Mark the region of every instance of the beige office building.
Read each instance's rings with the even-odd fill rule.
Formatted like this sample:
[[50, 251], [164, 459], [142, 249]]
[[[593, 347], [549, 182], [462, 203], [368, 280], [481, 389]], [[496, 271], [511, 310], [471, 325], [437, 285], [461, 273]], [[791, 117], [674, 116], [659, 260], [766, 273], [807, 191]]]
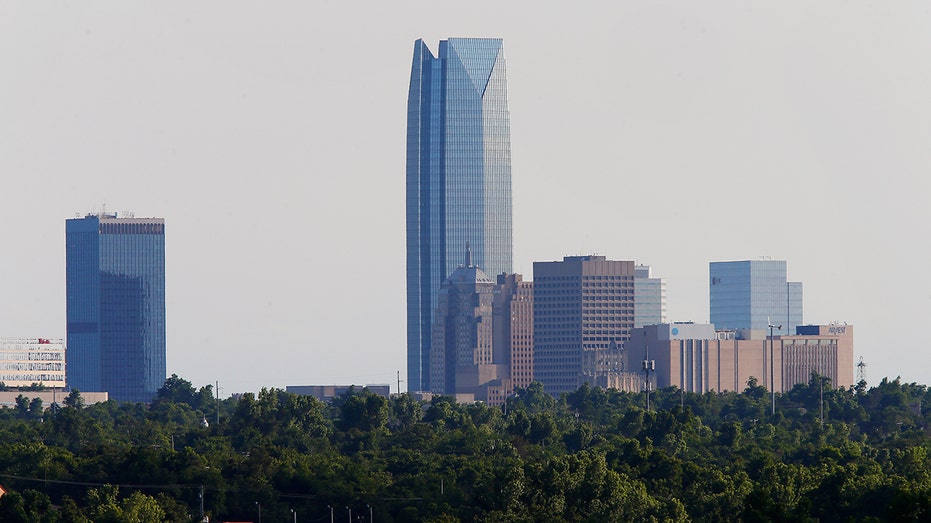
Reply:
[[433, 324], [430, 376], [431, 393], [453, 395], [461, 402], [483, 401], [493, 405], [500, 405], [519, 387], [528, 387], [533, 380], [533, 282], [524, 282], [520, 274], [499, 274], [494, 282], [478, 267], [472, 265], [470, 246], [467, 242], [465, 263], [456, 269], [444, 282], [438, 294], [438, 302]]
[[675, 386], [690, 392], [704, 393], [710, 391], [743, 391], [752, 376], [768, 389], [784, 392], [801, 383], [808, 383], [812, 372], [816, 372], [831, 379], [832, 384], [839, 387], [851, 387], [854, 383], [853, 342], [853, 325], [832, 325], [798, 326], [796, 336], [776, 336], [771, 340], [765, 330], [715, 331], [712, 324], [676, 323], [647, 326], [635, 329], [625, 347], [626, 364], [628, 369], [641, 368], [643, 360], [655, 360], [655, 383], [658, 388]]
[[605, 256], [566, 256], [562, 261], [534, 262], [534, 379], [542, 383], [548, 393], [557, 396], [562, 393], [575, 391], [583, 383], [604, 387], [610, 387], [613, 375], [623, 371], [621, 346], [629, 337], [635, 321], [635, 262], [607, 260]]
[[434, 318], [432, 344], [430, 358], [430, 376], [431, 392], [438, 394], [475, 394], [475, 399], [484, 400], [483, 385], [506, 375], [506, 369], [502, 367], [502, 356], [494, 352], [492, 310], [495, 284], [481, 269], [471, 264], [471, 254], [467, 247], [466, 263], [455, 270], [443, 283], [438, 294], [438, 304]]
[[832, 384], [838, 387], [850, 387], [854, 385], [853, 325], [832, 324], [830, 325], [809, 325], [797, 327], [797, 335], [777, 337], [775, 344], [777, 351], [775, 355], [782, 355], [782, 388], [788, 390], [797, 383], [808, 383], [812, 371], [831, 379]]
[[520, 274], [500, 274], [494, 282], [479, 268], [471, 264], [471, 248], [466, 244], [466, 262], [454, 271], [444, 282], [438, 294], [438, 305], [434, 316], [430, 374], [431, 393], [453, 395], [461, 402], [482, 401], [495, 405], [503, 403], [516, 387], [527, 387], [533, 380], [533, 287], [531, 282], [524, 282]]
[[494, 288], [493, 307], [493, 341], [496, 357], [500, 357], [507, 366], [507, 375], [488, 384], [485, 401], [491, 405], [501, 405], [518, 388], [527, 388], [533, 381], [534, 350], [533, 311], [533, 283], [524, 281], [521, 274], [499, 274]]
[[62, 339], [28, 338], [0, 338], [0, 381], [10, 387], [27, 387], [34, 383], [40, 383], [49, 388], [64, 388], [66, 384], [65, 379], [65, 349]]

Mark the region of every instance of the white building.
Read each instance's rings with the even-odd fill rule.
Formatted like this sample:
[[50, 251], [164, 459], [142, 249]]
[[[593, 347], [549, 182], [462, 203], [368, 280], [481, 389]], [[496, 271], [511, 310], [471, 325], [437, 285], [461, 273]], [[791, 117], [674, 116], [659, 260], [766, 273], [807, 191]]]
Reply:
[[28, 338], [0, 338], [0, 382], [11, 387], [26, 387], [34, 383], [41, 383], [48, 388], [64, 388], [66, 384], [65, 379], [65, 347], [62, 339]]

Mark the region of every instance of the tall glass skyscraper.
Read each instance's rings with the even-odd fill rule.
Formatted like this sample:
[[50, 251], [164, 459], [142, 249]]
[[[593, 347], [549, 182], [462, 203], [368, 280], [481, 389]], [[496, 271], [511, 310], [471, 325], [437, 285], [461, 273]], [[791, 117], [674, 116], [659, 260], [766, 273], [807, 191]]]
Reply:
[[795, 335], [795, 327], [802, 324], [802, 282], [787, 282], [786, 260], [746, 260], [746, 261], [710, 262], [710, 321], [718, 330], [749, 329], [768, 330], [769, 322], [783, 328], [774, 330], [774, 334]]
[[431, 390], [429, 369], [432, 325], [440, 286], [464, 257], [466, 241], [471, 242], [473, 263], [492, 275], [512, 272], [512, 217], [510, 140], [505, 59], [501, 39], [452, 38], [440, 42], [438, 56], [434, 55], [422, 40], [415, 41], [408, 104], [406, 188], [408, 351], [408, 391]]
[[66, 310], [67, 316], [66, 379], [68, 387], [86, 391], [107, 391], [110, 398], [119, 401], [150, 402], [166, 378], [165, 255], [164, 221], [160, 219], [121, 218], [114, 214], [100, 214], [66, 220]]

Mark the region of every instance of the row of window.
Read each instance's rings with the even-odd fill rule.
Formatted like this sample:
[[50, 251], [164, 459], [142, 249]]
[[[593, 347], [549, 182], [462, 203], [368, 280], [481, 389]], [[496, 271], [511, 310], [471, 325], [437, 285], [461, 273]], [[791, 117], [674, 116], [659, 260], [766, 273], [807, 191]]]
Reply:
[[7, 362], [0, 362], [0, 370], [34, 371], [64, 371], [64, 363], [51, 362], [31, 363]]
[[0, 351], [0, 361], [64, 361], [64, 350], [52, 352], [11, 351]]

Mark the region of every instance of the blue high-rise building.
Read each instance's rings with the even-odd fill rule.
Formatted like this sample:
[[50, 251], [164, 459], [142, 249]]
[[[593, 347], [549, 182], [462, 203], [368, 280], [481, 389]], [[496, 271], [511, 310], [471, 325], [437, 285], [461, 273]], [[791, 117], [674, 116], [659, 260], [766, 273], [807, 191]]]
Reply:
[[434, 55], [422, 40], [415, 41], [408, 104], [406, 188], [408, 351], [408, 391], [430, 391], [430, 358], [432, 325], [440, 286], [464, 257], [466, 241], [471, 243], [473, 263], [492, 275], [512, 272], [512, 218], [510, 141], [505, 60], [501, 39], [452, 38], [440, 42], [438, 55]]
[[150, 402], [166, 378], [165, 255], [164, 220], [149, 218], [125, 218], [103, 213], [66, 221], [66, 312], [67, 316], [66, 379], [68, 387], [86, 391], [107, 391], [110, 398], [119, 401]]
[[787, 282], [786, 261], [774, 260], [746, 260], [746, 261], [710, 262], [710, 321], [718, 330], [754, 329], [767, 331], [770, 323], [783, 328], [774, 330], [774, 334], [795, 334], [795, 327], [802, 324], [802, 282]]

